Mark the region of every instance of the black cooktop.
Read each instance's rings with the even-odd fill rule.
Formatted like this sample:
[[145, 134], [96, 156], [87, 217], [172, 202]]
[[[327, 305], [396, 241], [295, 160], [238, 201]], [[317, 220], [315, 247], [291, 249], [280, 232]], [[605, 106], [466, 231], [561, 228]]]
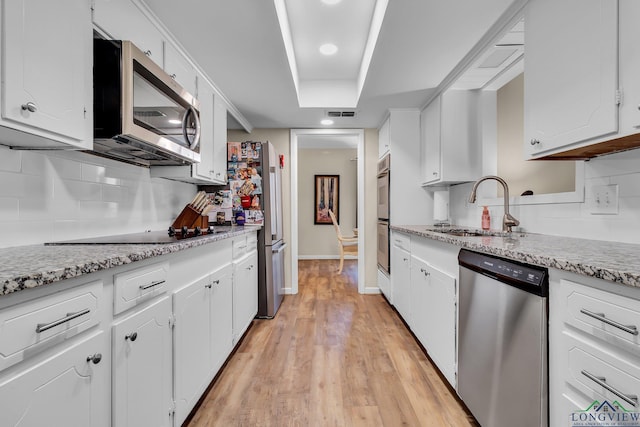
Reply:
[[188, 240], [204, 238], [213, 234], [218, 234], [231, 231], [232, 226], [213, 227], [211, 232], [205, 235], [196, 236], [190, 235], [184, 239], [179, 233], [172, 236], [166, 231], [152, 231], [137, 233], [106, 236], [64, 241], [50, 242], [44, 244], [46, 245], [70, 245], [103, 244], [164, 244], [175, 243], [182, 240]]

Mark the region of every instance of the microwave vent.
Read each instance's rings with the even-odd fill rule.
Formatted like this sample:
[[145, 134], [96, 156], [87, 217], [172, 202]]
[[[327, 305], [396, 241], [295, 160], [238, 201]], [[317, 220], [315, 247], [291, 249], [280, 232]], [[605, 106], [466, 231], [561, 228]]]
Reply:
[[166, 114], [160, 111], [156, 110], [136, 110], [138, 109], [134, 110], [134, 116], [140, 117], [144, 117], [148, 118], [153, 117], [166, 117]]

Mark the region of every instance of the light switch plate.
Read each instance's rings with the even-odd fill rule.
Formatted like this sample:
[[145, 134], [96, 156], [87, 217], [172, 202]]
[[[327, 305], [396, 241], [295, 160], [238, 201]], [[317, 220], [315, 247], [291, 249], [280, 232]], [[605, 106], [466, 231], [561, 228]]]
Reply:
[[591, 187], [591, 196], [590, 213], [594, 215], [618, 215], [618, 203], [619, 199], [618, 194], [618, 184], [608, 184], [606, 185], [595, 185]]

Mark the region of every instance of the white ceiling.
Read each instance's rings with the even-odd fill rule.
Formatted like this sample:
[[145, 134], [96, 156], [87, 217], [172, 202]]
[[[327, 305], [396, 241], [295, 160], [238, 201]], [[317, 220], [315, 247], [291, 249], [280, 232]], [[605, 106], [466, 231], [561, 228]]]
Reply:
[[[326, 116], [327, 108], [300, 108], [273, 0], [183, 0], [179, 1], [143, 0], [189, 52], [194, 59], [255, 128], [319, 128], [321, 119]], [[388, 4], [368, 73], [356, 109], [356, 118], [335, 118], [334, 128], [374, 128], [379, 126], [389, 108], [421, 108], [449, 73], [454, 69], [510, 7], [526, 0], [391, 0]], [[316, 32], [331, 33], [331, 23], [311, 10], [309, 3], [321, 0], [286, 0], [298, 15], [308, 13], [307, 26], [309, 30], [307, 45], [316, 45], [311, 40]], [[320, 79], [324, 73], [324, 66], [312, 65], [303, 71]], [[360, 60], [354, 51], [342, 59], [341, 70]], [[299, 46], [301, 58], [310, 50]], [[356, 2], [361, 0], [343, 0], [343, 2]]]

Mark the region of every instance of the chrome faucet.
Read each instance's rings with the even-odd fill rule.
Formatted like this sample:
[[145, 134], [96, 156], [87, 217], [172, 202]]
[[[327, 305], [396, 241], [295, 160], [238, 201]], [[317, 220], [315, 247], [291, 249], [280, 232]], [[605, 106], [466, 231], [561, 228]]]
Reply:
[[495, 180], [503, 186], [504, 204], [503, 231], [507, 232], [511, 232], [513, 227], [519, 225], [519, 221], [512, 216], [509, 212], [509, 192], [507, 183], [501, 178], [497, 176], [484, 176], [477, 180], [474, 184], [471, 191], [469, 198], [469, 203], [475, 203], [476, 199], [476, 194], [478, 185], [483, 181], [491, 179]]

